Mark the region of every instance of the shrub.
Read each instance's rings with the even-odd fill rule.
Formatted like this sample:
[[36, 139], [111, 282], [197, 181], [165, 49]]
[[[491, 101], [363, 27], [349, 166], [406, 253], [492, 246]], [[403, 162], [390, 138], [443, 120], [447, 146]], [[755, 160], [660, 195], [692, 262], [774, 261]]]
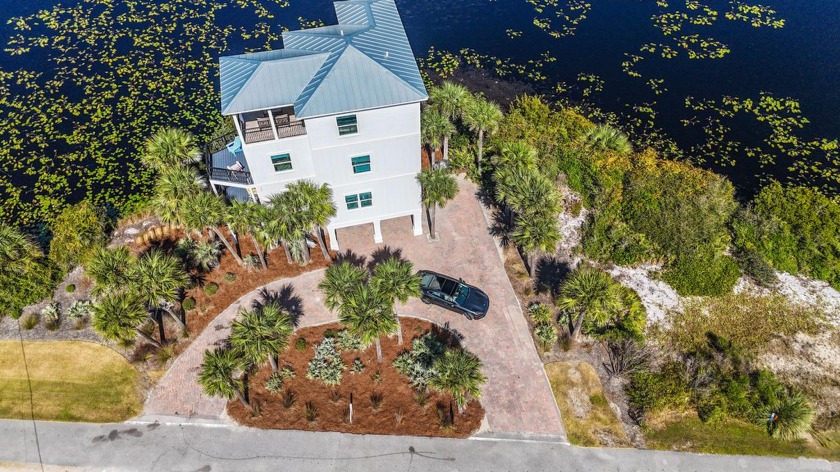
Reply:
[[742, 272], [751, 278], [760, 286], [771, 288], [777, 284], [778, 278], [775, 271], [772, 267], [756, 249], [739, 249], [734, 252], [734, 256]]
[[431, 379], [438, 375], [434, 367], [435, 360], [441, 357], [445, 351], [445, 346], [431, 333], [427, 333], [413, 340], [411, 351], [402, 353], [394, 360], [393, 364], [396, 370], [402, 374], [407, 376], [412, 387], [416, 389], [423, 389], [427, 387]]
[[631, 380], [626, 389], [631, 416], [638, 422], [643, 422], [645, 416], [649, 413], [667, 408], [680, 410], [689, 405], [690, 392], [681, 366], [677, 363], [667, 363], [661, 371], [641, 371], [632, 375]]
[[276, 393], [282, 390], [284, 383], [285, 379], [290, 378], [296, 377], [296, 374], [292, 368], [287, 366], [282, 369], [274, 373], [267, 379], [266, 384], [266, 389], [272, 393]]
[[384, 394], [377, 392], [372, 392], [369, 397], [370, 399], [371, 407], [374, 412], [378, 411], [380, 409], [384, 399]]
[[347, 330], [341, 330], [336, 337], [336, 344], [340, 351], [344, 352], [345, 351], [357, 350], [358, 351], [363, 350], [365, 346], [360, 337], [357, 336], [351, 333]]
[[223, 277], [224, 281], [227, 283], [231, 283], [235, 281], [237, 277], [236, 273], [230, 272], [226, 272]]
[[360, 373], [364, 371], [365, 367], [363, 363], [360, 358], [356, 358], [353, 362], [350, 370], [352, 375], [353, 374]]
[[259, 258], [254, 255], [250, 254], [243, 257], [243, 266], [249, 271], [253, 271], [259, 269], [261, 265]]
[[75, 292], [76, 288], [75, 284], [67, 284], [65, 287], [65, 291], [68, 293], [73, 293]]
[[680, 256], [674, 264], [670, 266], [663, 274], [663, 280], [670, 284], [681, 296], [720, 296], [731, 292], [741, 275], [738, 265], [731, 257], [723, 255], [716, 255], [706, 251], [694, 254]]
[[186, 266], [196, 268], [204, 272], [208, 272], [218, 265], [221, 254], [221, 250], [220, 243], [214, 240], [197, 242], [190, 238], [183, 238], [178, 241], [175, 250], [175, 254]]
[[310, 401], [305, 402], [305, 416], [306, 420], [310, 423], [314, 423], [318, 418], [318, 414], [317, 407]]
[[291, 390], [287, 389], [284, 393], [282, 399], [282, 404], [285, 409], [289, 409], [293, 406], [297, 399], [297, 395]]
[[25, 316], [20, 319], [20, 326], [25, 330], [30, 330], [34, 328], [40, 322], [39, 317], [35, 314], [30, 314]]
[[343, 373], [347, 367], [344, 365], [336, 347], [334, 338], [325, 337], [319, 345], [315, 346], [315, 352], [313, 358], [308, 364], [307, 378], [311, 380], [318, 380], [327, 385], [331, 386], [340, 385]]
[[50, 224], [53, 239], [50, 241], [49, 256], [61, 269], [68, 270], [86, 261], [93, 252], [107, 243], [105, 211], [86, 201], [77, 204], [66, 207]]
[[305, 338], [301, 337], [300, 337], [296, 339], [295, 344], [295, 349], [299, 351], [303, 351], [307, 349], [308, 345], [308, 344]]
[[46, 327], [50, 330], [56, 330], [60, 325], [60, 307], [58, 303], [50, 303], [44, 307], [41, 311], [41, 317], [44, 321]]
[[68, 318], [69, 319], [74, 321], [74, 327], [77, 329], [81, 329], [85, 323], [93, 315], [93, 309], [92, 302], [85, 300], [79, 300], [73, 302], [66, 313]]
[[552, 323], [540, 323], [535, 325], [535, 335], [542, 345], [543, 351], [548, 351], [552, 345], [558, 340], [558, 334], [556, 326]]
[[208, 296], [212, 296], [218, 292], [219, 286], [217, 283], [213, 282], [208, 282], [204, 287], [204, 293]]
[[181, 304], [184, 311], [190, 311], [196, 308], [196, 302], [195, 298], [191, 297], [188, 297], [183, 300]]
[[338, 330], [334, 329], [328, 329], [324, 332], [323, 337], [326, 338], [336, 338], [338, 334]]
[[13, 227], [0, 223], [0, 247], [5, 248], [0, 256], [0, 313], [0, 317], [7, 315], [16, 318], [20, 317], [23, 307], [39, 301], [49, 296], [55, 287], [58, 276], [58, 271], [54, 265], [44, 258], [42, 251], [30, 238]]

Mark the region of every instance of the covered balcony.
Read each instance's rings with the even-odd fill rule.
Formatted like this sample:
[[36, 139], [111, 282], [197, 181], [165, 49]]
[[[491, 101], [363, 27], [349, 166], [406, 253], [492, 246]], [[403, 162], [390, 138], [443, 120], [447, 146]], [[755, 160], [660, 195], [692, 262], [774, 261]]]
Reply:
[[253, 180], [246, 160], [240, 146], [238, 151], [229, 149], [228, 144], [233, 142], [237, 136], [237, 133], [233, 132], [215, 139], [205, 146], [204, 156], [208, 176], [211, 181], [218, 181], [244, 185], [253, 185]]
[[287, 138], [306, 134], [304, 122], [296, 119], [293, 107], [289, 106], [270, 110], [242, 113], [235, 116], [236, 124], [242, 135], [246, 144], [251, 144], [266, 141]]

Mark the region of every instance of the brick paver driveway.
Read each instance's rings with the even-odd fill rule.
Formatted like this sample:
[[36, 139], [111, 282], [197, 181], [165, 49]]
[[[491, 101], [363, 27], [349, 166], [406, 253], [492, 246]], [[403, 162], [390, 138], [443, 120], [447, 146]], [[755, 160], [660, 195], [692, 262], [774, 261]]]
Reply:
[[[483, 289], [490, 296], [491, 306], [486, 318], [470, 322], [463, 316], [414, 300], [399, 308], [399, 313], [425, 318], [458, 331], [463, 337], [463, 345], [482, 359], [487, 380], [482, 401], [486, 411], [487, 431], [494, 433], [529, 433], [564, 436], [563, 426], [526, 321], [504, 270], [497, 246], [487, 230], [488, 225], [481, 208], [475, 197], [476, 187], [468, 181], [461, 181], [458, 196], [438, 213], [437, 228], [440, 240], [428, 243], [427, 236], [413, 236], [408, 217], [382, 222], [384, 244], [374, 245], [372, 225], [339, 230], [338, 239], [343, 251], [349, 251], [358, 256], [367, 257], [386, 247], [412, 261], [417, 269], [429, 269], [460, 278]], [[205, 350], [228, 337], [230, 324], [240, 306], [246, 306], [261, 296], [254, 291], [221, 313], [176, 361], [148, 398], [144, 411], [146, 415], [185, 415], [216, 417], [223, 415], [225, 401], [204, 396], [195, 380]], [[321, 302], [322, 295], [316, 286], [323, 276], [320, 270], [288, 280], [277, 281], [267, 286], [270, 291], [277, 291], [290, 284], [302, 303], [301, 327], [335, 320], [335, 315], [327, 311]]]

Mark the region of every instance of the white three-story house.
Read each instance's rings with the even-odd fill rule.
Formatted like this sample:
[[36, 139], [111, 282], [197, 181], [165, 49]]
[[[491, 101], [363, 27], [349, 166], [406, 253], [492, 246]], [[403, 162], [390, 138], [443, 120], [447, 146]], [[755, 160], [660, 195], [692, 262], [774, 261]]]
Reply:
[[372, 223], [375, 242], [382, 242], [380, 220], [411, 216], [414, 235], [422, 235], [420, 186], [415, 178], [421, 167], [420, 106], [428, 97], [394, 0], [347, 0], [334, 3], [338, 21], [336, 25], [283, 33], [283, 49], [220, 58], [221, 114], [233, 117], [238, 134], [209, 145], [206, 160], [210, 183], [214, 191], [228, 197], [265, 202], [271, 195], [283, 192], [287, 184], [304, 178], [331, 186], [337, 214], [327, 225], [332, 249], [339, 249], [336, 228]]

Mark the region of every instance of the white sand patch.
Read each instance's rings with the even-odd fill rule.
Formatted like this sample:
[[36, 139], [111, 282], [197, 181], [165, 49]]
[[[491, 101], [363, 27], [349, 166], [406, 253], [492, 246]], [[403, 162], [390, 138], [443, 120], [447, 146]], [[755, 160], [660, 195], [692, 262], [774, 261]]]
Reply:
[[735, 288], [735, 293], [747, 292], [754, 295], [768, 295], [774, 292], [783, 296], [792, 303], [819, 308], [827, 314], [830, 322], [836, 326], [840, 326], [840, 293], [826, 282], [812, 279], [802, 276], [797, 276], [782, 272], [777, 272], [778, 284], [771, 290], [757, 286], [747, 278], [742, 277]]
[[675, 289], [663, 281], [652, 278], [649, 271], [660, 270], [660, 266], [648, 265], [634, 267], [614, 266], [606, 270], [618, 281], [637, 292], [646, 308], [648, 324], [653, 324], [665, 321], [668, 311], [683, 311], [682, 303]]

